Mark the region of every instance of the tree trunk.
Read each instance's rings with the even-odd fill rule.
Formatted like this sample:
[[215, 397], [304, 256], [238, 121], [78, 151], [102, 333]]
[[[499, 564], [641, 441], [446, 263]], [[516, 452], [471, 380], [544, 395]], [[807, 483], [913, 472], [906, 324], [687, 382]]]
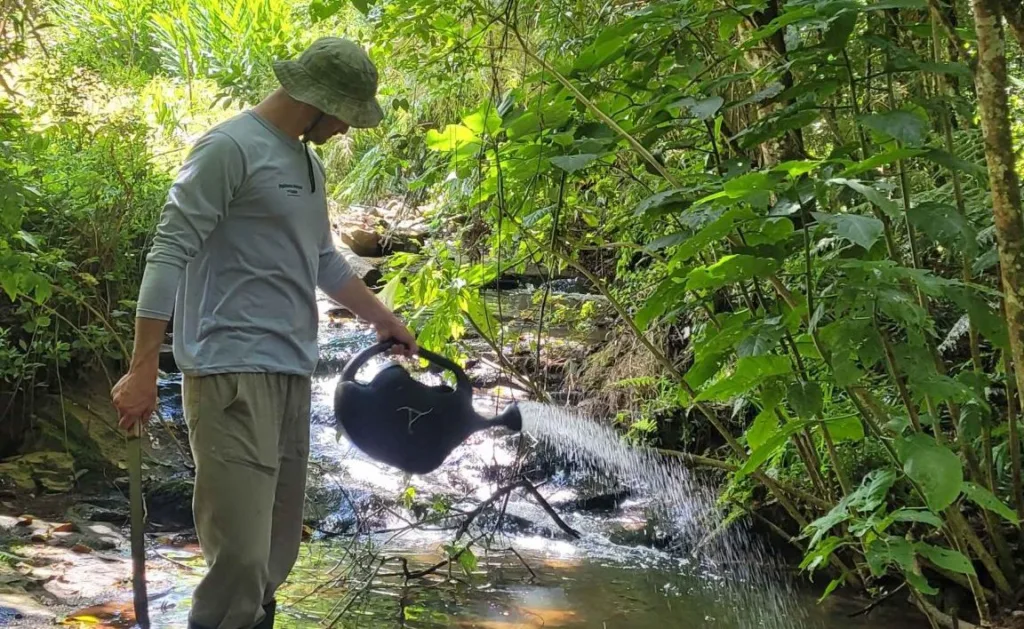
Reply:
[[1012, 143], [1007, 94], [1007, 74], [1004, 34], [1000, 17], [999, 0], [971, 0], [978, 42], [978, 65], [976, 80], [992, 199], [1009, 336], [1018, 390], [1024, 391], [1024, 339], [1024, 235], [1024, 219], [1021, 214], [1021, 198]]
[[1024, 4], [1019, 0], [1002, 0], [1002, 10], [1007, 23], [1013, 35], [1021, 49], [1024, 50]]

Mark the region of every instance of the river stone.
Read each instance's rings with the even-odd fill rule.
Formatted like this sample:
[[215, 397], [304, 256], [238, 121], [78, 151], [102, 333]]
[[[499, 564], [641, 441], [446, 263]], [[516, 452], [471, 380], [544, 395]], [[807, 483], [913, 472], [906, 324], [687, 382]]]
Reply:
[[11, 491], [34, 493], [38, 491], [57, 493], [70, 491], [74, 481], [74, 463], [71, 456], [64, 452], [40, 451], [10, 458], [0, 463], [0, 488]]
[[168, 527], [189, 528], [194, 527], [194, 520], [192, 508], [192, 500], [194, 489], [194, 481], [189, 478], [177, 478], [175, 479], [156, 481], [144, 490], [148, 518], [150, 522]]

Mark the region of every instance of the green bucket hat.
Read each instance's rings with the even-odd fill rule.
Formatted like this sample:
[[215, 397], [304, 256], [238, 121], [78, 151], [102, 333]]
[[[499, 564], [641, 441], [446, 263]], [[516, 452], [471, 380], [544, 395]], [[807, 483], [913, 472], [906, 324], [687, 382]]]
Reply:
[[323, 112], [333, 116], [356, 128], [376, 127], [383, 118], [383, 111], [376, 99], [378, 80], [377, 70], [367, 54], [361, 47], [350, 40], [336, 37], [326, 37], [317, 40], [296, 60], [277, 61], [273, 63], [273, 70], [278, 80], [287, 93], [297, 100], [311, 105]]

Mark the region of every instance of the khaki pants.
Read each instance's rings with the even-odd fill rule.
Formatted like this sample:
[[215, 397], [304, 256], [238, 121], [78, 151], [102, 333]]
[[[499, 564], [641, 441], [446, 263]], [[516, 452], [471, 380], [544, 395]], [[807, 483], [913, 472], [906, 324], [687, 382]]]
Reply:
[[193, 505], [197, 535], [209, 570], [194, 591], [190, 622], [207, 629], [250, 629], [263, 618], [262, 604], [269, 603], [294, 566], [301, 540], [309, 439], [311, 385], [308, 377], [262, 373], [235, 373], [183, 378], [183, 404], [196, 471]]

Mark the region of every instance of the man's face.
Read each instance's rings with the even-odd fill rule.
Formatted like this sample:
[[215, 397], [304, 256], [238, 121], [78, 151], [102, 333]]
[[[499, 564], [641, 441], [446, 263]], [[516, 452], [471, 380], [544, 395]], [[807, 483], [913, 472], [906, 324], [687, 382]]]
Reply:
[[333, 116], [324, 114], [317, 123], [306, 135], [309, 140], [315, 144], [322, 145], [336, 135], [343, 135], [349, 130], [349, 125], [343, 121]]

